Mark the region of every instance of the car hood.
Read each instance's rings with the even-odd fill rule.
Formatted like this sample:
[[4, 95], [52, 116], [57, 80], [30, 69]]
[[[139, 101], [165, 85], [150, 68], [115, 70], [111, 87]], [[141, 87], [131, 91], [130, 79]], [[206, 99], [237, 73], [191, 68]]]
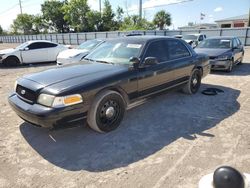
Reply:
[[196, 48], [194, 49], [196, 53], [203, 53], [208, 55], [209, 56], [218, 56], [231, 51], [229, 50], [231, 49], [223, 49], [217, 48], [213, 49], [209, 48]]
[[12, 53], [16, 51], [16, 49], [12, 48], [8, 49], [0, 50], [0, 54], [7, 54]]
[[124, 66], [108, 64], [100, 63], [83, 62], [83, 63], [72, 64], [67, 66], [64, 66], [46, 70], [38, 73], [27, 75], [22, 78], [30, 80], [37, 83], [42, 86], [45, 87], [49, 88], [50, 91], [57, 93], [56, 91], [58, 91], [63, 90], [76, 85], [82, 85], [101, 79], [120, 73], [127, 71], [128, 71], [128, 67]]
[[61, 52], [60, 52], [57, 58], [70, 58], [82, 53], [86, 53], [89, 51], [85, 49], [67, 49], [69, 50], [65, 50]]

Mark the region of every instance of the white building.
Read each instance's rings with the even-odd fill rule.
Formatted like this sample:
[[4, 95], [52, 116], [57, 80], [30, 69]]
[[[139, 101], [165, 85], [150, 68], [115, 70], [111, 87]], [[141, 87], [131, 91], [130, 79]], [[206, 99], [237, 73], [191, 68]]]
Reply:
[[221, 29], [222, 28], [231, 28], [242, 27], [246, 27], [248, 26], [249, 16], [248, 14], [244, 14], [244, 15], [237, 16], [228, 18], [215, 21]]
[[182, 30], [197, 29], [211, 29], [218, 28], [218, 25], [214, 23], [202, 23], [200, 24], [189, 24], [186, 26], [178, 27], [178, 29]]

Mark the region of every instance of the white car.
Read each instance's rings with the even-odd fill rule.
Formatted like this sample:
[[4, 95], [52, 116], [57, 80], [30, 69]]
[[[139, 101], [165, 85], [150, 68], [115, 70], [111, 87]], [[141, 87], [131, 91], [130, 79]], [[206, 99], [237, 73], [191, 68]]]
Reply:
[[89, 52], [99, 45], [105, 41], [99, 39], [95, 39], [93, 40], [89, 40], [84, 42], [75, 49], [70, 49], [60, 52], [58, 56], [57, 57], [57, 65], [62, 65], [79, 62], [80, 61], [87, 55], [89, 54]]
[[0, 50], [0, 63], [2, 63], [5, 65], [10, 65], [27, 64], [31, 63], [48, 62], [55, 62], [58, 53], [68, 48], [66, 46], [44, 40], [35, 40], [33, 41], [29, 41], [22, 44], [15, 48], [10, 49]]
[[191, 34], [183, 35], [182, 38], [184, 40], [194, 48], [202, 41], [206, 39], [206, 35], [204, 34], [199, 33], [195, 34]]

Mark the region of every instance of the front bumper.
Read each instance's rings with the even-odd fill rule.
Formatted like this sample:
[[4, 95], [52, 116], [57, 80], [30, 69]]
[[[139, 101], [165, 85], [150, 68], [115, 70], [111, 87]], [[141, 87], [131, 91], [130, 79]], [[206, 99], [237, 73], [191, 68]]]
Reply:
[[10, 95], [8, 99], [9, 103], [12, 108], [17, 114], [19, 116], [26, 121], [32, 124], [43, 127], [47, 128], [51, 128], [62, 124], [67, 124], [75, 122], [83, 119], [86, 118], [87, 113], [88, 112], [83, 110], [82, 105], [82, 104], [72, 106], [61, 108], [53, 108], [47, 107], [37, 104], [30, 104], [26, 102], [25, 102], [21, 99], [14, 93]]
[[232, 60], [211, 60], [209, 61], [211, 65], [211, 70], [227, 70], [229, 68], [231, 61]]

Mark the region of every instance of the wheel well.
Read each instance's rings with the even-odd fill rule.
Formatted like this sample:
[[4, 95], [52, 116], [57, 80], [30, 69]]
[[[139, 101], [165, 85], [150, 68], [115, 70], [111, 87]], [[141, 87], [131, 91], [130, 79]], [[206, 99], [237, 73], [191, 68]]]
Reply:
[[104, 91], [109, 90], [117, 92], [122, 96], [125, 103], [126, 103], [126, 107], [129, 103], [129, 99], [127, 94], [122, 88], [118, 87], [109, 87], [105, 88], [97, 92], [95, 96], [96, 96], [100, 93]]
[[5, 60], [7, 60], [9, 58], [14, 58], [20, 63], [21, 63], [18, 57], [14, 55], [10, 55], [12, 56], [8, 56]]
[[193, 69], [198, 69], [201, 73], [201, 77], [203, 74], [203, 68], [200, 66], [198, 66]]

